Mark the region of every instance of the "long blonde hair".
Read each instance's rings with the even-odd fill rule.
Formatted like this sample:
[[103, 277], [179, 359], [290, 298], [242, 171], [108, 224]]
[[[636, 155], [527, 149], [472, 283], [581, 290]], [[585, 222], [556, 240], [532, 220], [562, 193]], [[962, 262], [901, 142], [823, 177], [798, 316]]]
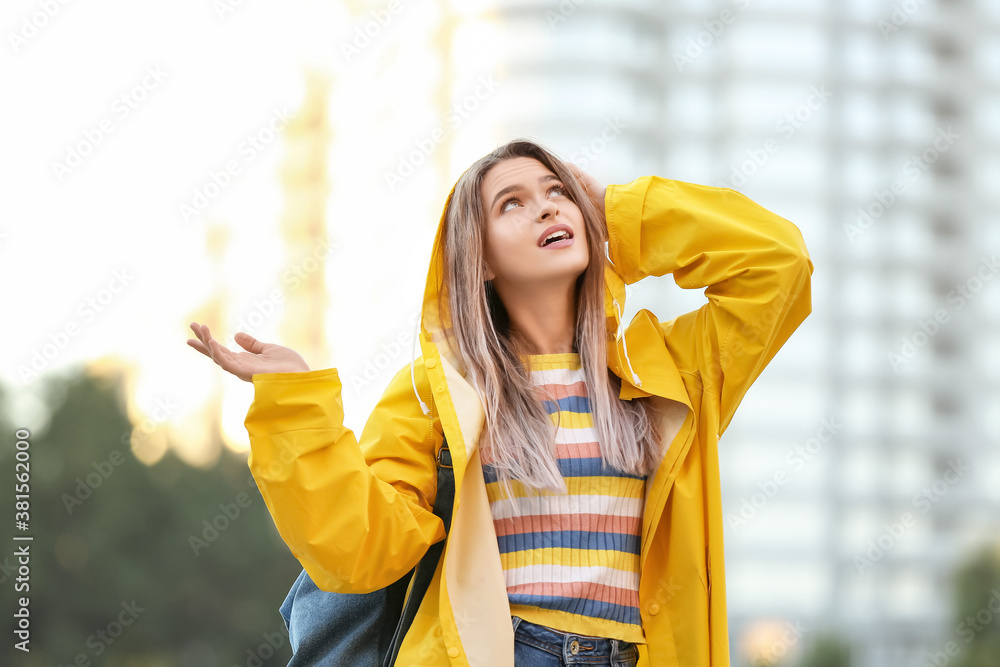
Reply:
[[486, 422], [479, 440], [483, 458], [491, 463], [502, 486], [509, 491], [511, 478], [528, 488], [563, 493], [567, 491], [555, 457], [555, 427], [520, 356], [535, 353], [526, 337], [510, 329], [506, 309], [486, 275], [484, 252], [487, 220], [481, 185], [488, 171], [501, 161], [519, 157], [535, 158], [553, 172], [566, 186], [568, 195], [582, 211], [590, 259], [576, 283], [577, 307], [573, 346], [579, 353], [604, 463], [629, 474], [644, 475], [651, 473], [662, 458], [656, 424], [648, 398], [620, 400], [621, 379], [606, 366], [608, 325], [604, 305], [605, 243], [608, 237], [604, 211], [596, 208], [566, 165], [549, 151], [531, 140], [515, 139], [505, 143], [471, 165], [460, 178], [446, 210], [444, 237], [445, 275], [452, 326], [453, 346], [486, 408]]

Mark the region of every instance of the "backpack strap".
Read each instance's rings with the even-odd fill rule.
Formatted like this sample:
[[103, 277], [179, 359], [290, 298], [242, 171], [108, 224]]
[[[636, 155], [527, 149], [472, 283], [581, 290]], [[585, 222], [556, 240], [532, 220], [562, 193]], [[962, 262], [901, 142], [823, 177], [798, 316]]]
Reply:
[[[405, 604], [389, 648], [385, 655], [384, 667], [392, 667], [396, 661], [401, 643], [412, 623], [418, 608], [430, 584], [439, 561], [450, 529], [454, 502], [455, 484], [451, 455], [445, 438], [437, 455], [437, 488], [433, 511], [443, 522], [447, 537], [430, 546], [413, 571], [409, 597], [405, 599]], [[396, 594], [405, 594], [405, 589], [397, 589]]]

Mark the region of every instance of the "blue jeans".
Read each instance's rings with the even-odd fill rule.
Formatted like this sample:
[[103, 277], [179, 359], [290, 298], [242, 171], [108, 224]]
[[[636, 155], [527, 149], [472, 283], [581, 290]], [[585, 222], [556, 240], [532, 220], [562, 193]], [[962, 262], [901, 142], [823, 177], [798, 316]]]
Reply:
[[389, 591], [385, 589], [366, 594], [340, 594], [320, 590], [303, 569], [279, 609], [289, 633], [289, 640], [293, 655], [287, 667], [380, 667], [396, 625], [383, 623], [382, 618], [399, 616], [399, 610], [391, 603]]
[[585, 665], [607, 667], [635, 667], [638, 660], [638, 649], [635, 644], [615, 639], [607, 639], [567, 633], [525, 621], [520, 617], [512, 616], [512, 622], [515, 638], [515, 667], [562, 667], [568, 665]]

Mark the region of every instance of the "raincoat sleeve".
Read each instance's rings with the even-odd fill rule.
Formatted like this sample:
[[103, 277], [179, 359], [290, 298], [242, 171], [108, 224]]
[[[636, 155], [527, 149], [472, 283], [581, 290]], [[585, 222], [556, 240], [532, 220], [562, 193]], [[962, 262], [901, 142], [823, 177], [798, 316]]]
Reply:
[[645, 278], [671, 273], [677, 285], [685, 289], [704, 288], [708, 302], [702, 308], [661, 324], [665, 345], [680, 370], [699, 374], [706, 397], [717, 402], [720, 435], [725, 431], [746, 391], [800, 323], [811, 312], [810, 279], [813, 267], [800, 231], [793, 223], [771, 212], [732, 189], [694, 184], [647, 175], [624, 185], [610, 185], [606, 191], [605, 204], [609, 238], [609, 258], [626, 285]]
[[244, 422], [252, 444], [248, 464], [281, 537], [320, 589], [346, 593], [367, 593], [391, 584], [414, 567], [430, 545], [446, 537], [442, 522], [432, 511], [436, 487], [436, 450], [442, 439], [432, 415], [424, 415], [413, 392], [408, 365], [396, 374], [370, 415], [359, 442], [352, 431], [343, 425], [342, 385], [336, 368], [297, 373], [268, 373], [252, 375], [255, 395]]

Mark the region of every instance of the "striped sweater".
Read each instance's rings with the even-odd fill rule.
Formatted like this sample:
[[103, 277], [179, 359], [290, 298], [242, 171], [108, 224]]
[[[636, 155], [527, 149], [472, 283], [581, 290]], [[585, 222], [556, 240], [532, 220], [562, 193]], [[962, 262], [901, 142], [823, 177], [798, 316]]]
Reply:
[[512, 613], [528, 621], [567, 632], [645, 643], [638, 606], [639, 568], [645, 477], [624, 474], [610, 467], [604, 472], [579, 352], [526, 356], [531, 378], [547, 408], [553, 423], [559, 425], [555, 435], [557, 461], [569, 492], [564, 494], [536, 493], [513, 480], [513, 500], [505, 497], [489, 460], [483, 460], [483, 470]]

